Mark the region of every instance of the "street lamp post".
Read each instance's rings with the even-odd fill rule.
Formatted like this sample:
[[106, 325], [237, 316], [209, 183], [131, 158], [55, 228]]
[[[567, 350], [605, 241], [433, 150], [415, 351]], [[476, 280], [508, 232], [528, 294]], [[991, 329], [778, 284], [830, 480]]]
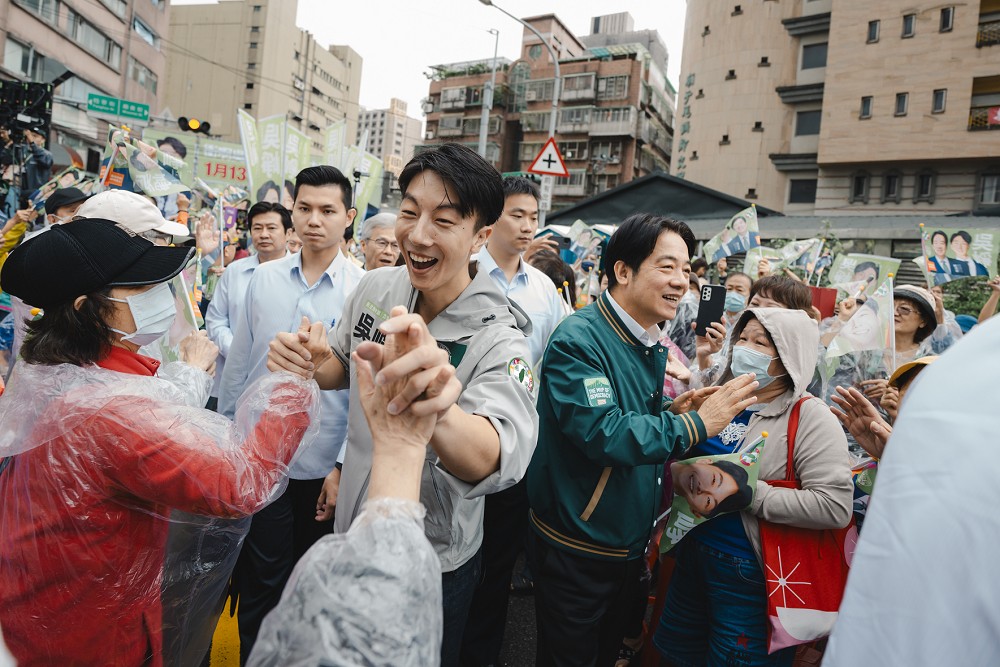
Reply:
[[499, 31], [491, 28], [487, 31], [495, 36], [495, 49], [492, 64], [492, 70], [491, 79], [488, 85], [485, 89], [482, 101], [481, 126], [480, 124], [478, 151], [483, 158], [487, 159], [486, 152], [487, 134], [490, 114], [493, 104], [495, 86], [498, 45]]
[[[530, 30], [538, 38], [548, 51], [554, 66], [554, 84], [548, 134], [550, 139], [555, 137], [556, 126], [557, 122], [558, 104], [561, 86], [560, 67], [558, 57], [553, 48], [533, 26], [503, 9], [491, 0], [479, 0], [482, 4], [493, 7]], [[546, 210], [542, 209], [539, 213], [539, 227], [545, 227]], [[544, 175], [542, 179], [553, 178]]]

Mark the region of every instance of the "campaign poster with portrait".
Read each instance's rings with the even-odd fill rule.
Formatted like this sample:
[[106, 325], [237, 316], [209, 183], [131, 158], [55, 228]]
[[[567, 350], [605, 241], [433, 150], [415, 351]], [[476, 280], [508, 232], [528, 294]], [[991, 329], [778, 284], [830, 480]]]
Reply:
[[922, 267], [930, 285], [939, 285], [956, 280], [978, 277], [986, 277], [993, 278], [997, 276], [997, 260], [1000, 253], [1000, 230], [980, 228], [929, 228], [922, 225], [921, 230], [922, 243], [924, 255], [914, 260]]
[[732, 217], [721, 232], [705, 243], [703, 250], [705, 258], [710, 262], [714, 263], [731, 255], [741, 253], [760, 246], [760, 236], [756, 208], [752, 206], [741, 211]]
[[739, 452], [727, 454], [696, 457], [670, 462], [670, 468], [673, 490], [673, 500], [666, 516], [666, 523], [660, 542], [660, 553], [666, 553], [676, 546], [687, 533], [696, 526], [722, 514], [740, 511], [750, 507], [753, 502], [758, 476], [760, 455], [766, 439], [761, 437], [752, 445]]
[[890, 273], [897, 274], [901, 263], [899, 259], [888, 257], [854, 253], [837, 256], [834, 260], [828, 275], [830, 285], [841, 285], [864, 281], [867, 285], [862, 293], [867, 295], [872, 293], [885, 279]]

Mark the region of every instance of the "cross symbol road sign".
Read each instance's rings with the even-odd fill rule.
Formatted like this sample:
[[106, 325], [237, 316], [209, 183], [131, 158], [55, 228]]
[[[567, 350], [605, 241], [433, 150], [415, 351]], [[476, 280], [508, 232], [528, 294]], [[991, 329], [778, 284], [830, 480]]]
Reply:
[[562, 177], [569, 177], [570, 174], [560, 153], [554, 138], [550, 138], [539, 153], [532, 162], [527, 171], [535, 174]]

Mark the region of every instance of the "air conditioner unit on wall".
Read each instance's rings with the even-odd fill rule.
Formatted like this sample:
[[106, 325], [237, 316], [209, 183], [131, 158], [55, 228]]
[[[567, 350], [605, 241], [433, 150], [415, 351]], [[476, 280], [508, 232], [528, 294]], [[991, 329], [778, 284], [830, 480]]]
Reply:
[[525, 98], [527, 102], [532, 102], [537, 100], [537, 91], [531, 90], [525, 92]]
[[433, 140], [435, 137], [435, 132], [431, 130], [429, 130], [425, 132], [425, 139], [428, 140]]

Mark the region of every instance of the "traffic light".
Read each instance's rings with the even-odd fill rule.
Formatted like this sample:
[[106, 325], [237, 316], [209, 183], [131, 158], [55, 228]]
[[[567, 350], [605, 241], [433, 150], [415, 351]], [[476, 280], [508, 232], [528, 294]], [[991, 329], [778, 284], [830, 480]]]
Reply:
[[178, 120], [178, 125], [181, 130], [199, 133], [210, 134], [211, 124], [195, 118], [179, 117]]

